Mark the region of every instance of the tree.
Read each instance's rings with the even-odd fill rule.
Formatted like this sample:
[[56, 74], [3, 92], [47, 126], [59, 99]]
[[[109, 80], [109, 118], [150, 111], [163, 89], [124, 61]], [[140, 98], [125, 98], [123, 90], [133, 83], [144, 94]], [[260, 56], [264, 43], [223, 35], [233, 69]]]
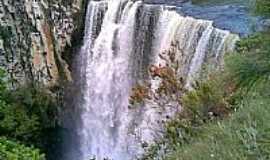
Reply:
[[268, 17], [270, 16], [270, 1], [268, 0], [256, 0], [256, 6], [255, 10], [256, 8], [256, 13], [259, 14], [264, 15]]

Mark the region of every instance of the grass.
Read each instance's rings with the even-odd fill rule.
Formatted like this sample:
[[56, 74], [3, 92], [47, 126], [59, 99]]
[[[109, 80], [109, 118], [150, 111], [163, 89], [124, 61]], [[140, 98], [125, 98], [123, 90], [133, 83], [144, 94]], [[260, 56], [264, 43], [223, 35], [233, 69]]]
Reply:
[[[162, 160], [270, 160], [270, 99], [269, 84], [262, 84], [253, 89], [253, 91], [245, 94], [244, 98], [238, 99], [238, 103], [236, 103], [234, 107], [237, 111], [233, 111], [225, 118], [221, 119], [209, 120], [199, 123], [198, 122], [194, 123], [194, 118], [190, 121], [186, 117], [182, 117], [175, 121], [172, 121], [167, 127], [166, 135], [161, 143], [154, 145], [144, 158], [144, 160], [151, 160], [155, 159]], [[164, 144], [166, 149], [164, 150], [160, 149]]]
[[240, 109], [229, 118], [225, 120], [218, 122], [208, 124], [201, 127], [196, 131], [200, 133], [193, 137], [190, 137], [190, 143], [176, 148], [176, 150], [169, 154], [165, 159], [168, 160], [212, 160], [210, 159], [219, 160], [270, 160], [270, 106], [270, 100], [268, 96], [255, 95], [246, 97], [246, 101], [242, 103]]

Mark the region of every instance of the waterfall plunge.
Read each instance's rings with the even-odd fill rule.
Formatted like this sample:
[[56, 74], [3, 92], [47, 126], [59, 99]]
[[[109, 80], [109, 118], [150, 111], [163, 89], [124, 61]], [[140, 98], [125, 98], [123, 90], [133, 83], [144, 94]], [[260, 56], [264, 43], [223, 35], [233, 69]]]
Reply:
[[[212, 22], [183, 16], [162, 6], [152, 5], [146, 5], [139, 1], [135, 2], [124, 0], [108, 0], [106, 1], [90, 1], [88, 7], [86, 18], [84, 43], [82, 47], [78, 58], [80, 62], [79, 71], [80, 73], [79, 80], [84, 82], [82, 92], [82, 100], [78, 104], [77, 108], [81, 110], [79, 115], [80, 123], [76, 128], [77, 136], [79, 143], [80, 156], [75, 158], [78, 160], [88, 160], [93, 156], [100, 160], [106, 157], [115, 160], [129, 160], [142, 153], [141, 142], [148, 142], [154, 140], [156, 130], [160, 129], [159, 125], [156, 121], [160, 119], [162, 115], [158, 114], [159, 109], [150, 107], [151, 103], [133, 110], [128, 110], [128, 101], [131, 88], [139, 79], [147, 79], [147, 74], [144, 74], [150, 64], [161, 64], [165, 63], [157, 56], [164, 51], [169, 49], [172, 42], [177, 42], [181, 49], [181, 53], [176, 53], [177, 58], [183, 62], [179, 71], [180, 75], [187, 78], [186, 84], [189, 88], [193, 81], [200, 76], [200, 72], [203, 64], [216, 65], [221, 60], [224, 53], [233, 49], [235, 41], [239, 38], [228, 31], [224, 31], [213, 27]], [[168, 114], [164, 110], [162, 114]]]

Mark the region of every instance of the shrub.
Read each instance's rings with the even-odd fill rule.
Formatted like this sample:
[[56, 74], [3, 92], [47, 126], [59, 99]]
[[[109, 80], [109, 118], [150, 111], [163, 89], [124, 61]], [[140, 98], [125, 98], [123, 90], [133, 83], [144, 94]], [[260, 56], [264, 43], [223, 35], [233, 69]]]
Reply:
[[0, 137], [0, 159], [3, 160], [45, 160], [45, 156], [43, 154], [42, 155], [38, 149], [35, 149], [31, 147], [27, 147], [25, 146], [12, 141], [7, 140], [6, 138]]
[[256, 0], [256, 13], [259, 14], [267, 16], [270, 16], [270, 1], [268, 0]]
[[192, 90], [188, 92], [184, 95], [182, 100], [183, 102], [183, 112], [188, 115], [201, 120], [206, 121], [215, 118], [224, 118], [229, 113], [230, 107], [228, 100], [232, 95], [231, 90], [225, 88], [225, 83], [223, 83], [223, 81], [224, 80], [211, 78], [211, 79], [204, 80], [203, 82], [197, 82], [194, 86], [194, 90]]
[[32, 145], [39, 148], [46, 153], [50, 153], [55, 152], [56, 147], [60, 140], [58, 135], [60, 128], [58, 125], [58, 105], [56, 99], [53, 95], [48, 89], [36, 84], [37, 85], [28, 85], [13, 89], [7, 88], [8, 82], [5, 81], [5, 75], [2, 70], [0, 73], [0, 136], [4, 136], [8, 138], [14, 140], [19, 141], [28, 146]]
[[236, 84], [237, 88], [243, 90], [248, 91], [257, 85], [261, 84], [269, 80], [270, 72], [270, 36], [270, 32], [263, 32], [265, 33], [260, 33], [244, 39], [239, 42], [236, 49], [237, 53], [230, 56], [227, 60], [227, 71], [232, 79]]
[[28, 144], [35, 144], [38, 146], [42, 146], [41, 141], [46, 133], [46, 130], [57, 127], [57, 107], [56, 103], [51, 95], [41, 88], [38, 89], [29, 87], [19, 88], [15, 90], [7, 91], [2, 101], [0, 109], [0, 134], [13, 138], [15, 138]]

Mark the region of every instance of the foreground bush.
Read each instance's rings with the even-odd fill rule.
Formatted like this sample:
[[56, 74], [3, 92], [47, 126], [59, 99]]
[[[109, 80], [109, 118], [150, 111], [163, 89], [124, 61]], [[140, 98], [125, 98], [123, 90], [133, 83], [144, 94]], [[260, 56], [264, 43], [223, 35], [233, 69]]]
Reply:
[[3, 160], [45, 160], [45, 156], [43, 154], [42, 155], [38, 149], [35, 149], [31, 147], [25, 147], [25, 146], [12, 141], [7, 140], [6, 138], [0, 137], [0, 159]]

